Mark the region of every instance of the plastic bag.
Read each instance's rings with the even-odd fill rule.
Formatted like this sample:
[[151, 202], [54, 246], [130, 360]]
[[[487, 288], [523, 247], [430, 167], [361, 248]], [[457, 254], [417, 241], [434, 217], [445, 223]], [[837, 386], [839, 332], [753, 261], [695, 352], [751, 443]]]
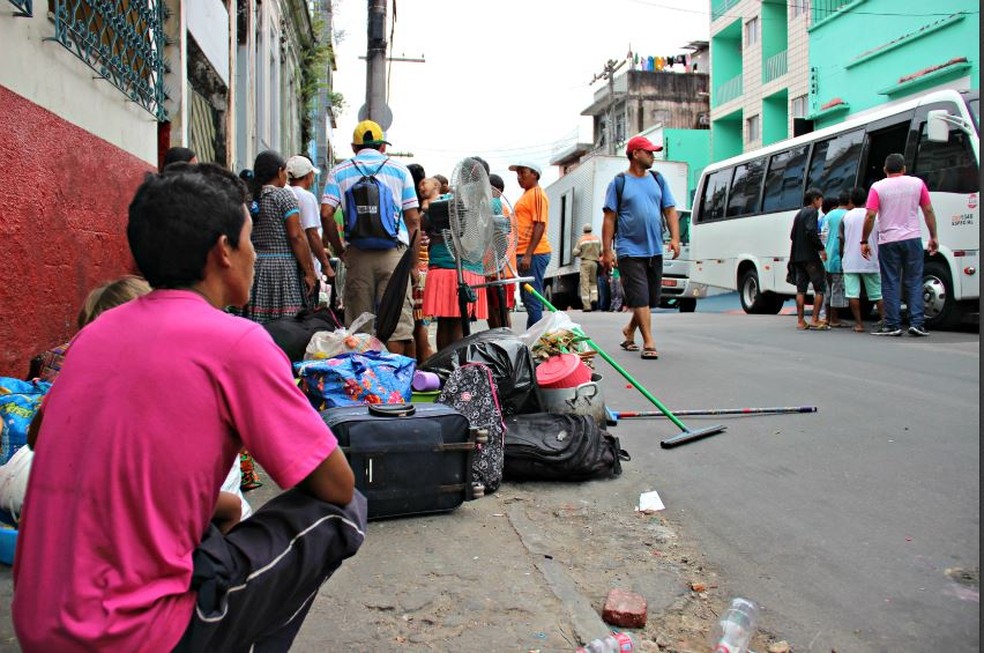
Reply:
[[0, 418], [5, 424], [0, 441], [0, 464], [5, 464], [17, 450], [26, 444], [28, 428], [45, 395], [51, 387], [51, 383], [38, 380], [28, 382], [9, 377], [0, 377]]
[[351, 353], [364, 353], [370, 351], [382, 352], [386, 351], [385, 345], [373, 335], [368, 333], [357, 333], [357, 331], [375, 318], [373, 314], [366, 312], [355, 319], [348, 329], [340, 328], [332, 332], [319, 331], [313, 334], [305, 350], [303, 360], [321, 360], [331, 358], [340, 354]]
[[561, 311], [547, 313], [523, 334], [518, 337], [530, 348], [535, 362], [539, 363], [555, 355], [570, 353], [577, 353], [587, 365], [592, 366], [592, 358], [595, 353], [586, 343], [587, 337], [579, 334], [580, 329], [579, 325], [573, 322], [567, 314]]
[[25, 446], [18, 449], [6, 464], [0, 466], [0, 508], [10, 514], [15, 523], [19, 521], [19, 517], [26, 491], [27, 482], [33, 459], [33, 451]]
[[416, 368], [416, 361], [411, 358], [387, 352], [368, 351], [363, 353], [345, 353], [328, 359], [302, 361], [295, 364], [295, 373], [300, 379], [300, 387], [316, 409], [321, 410], [333, 407], [385, 403], [405, 403], [411, 401], [413, 376]]
[[421, 369], [438, 374], [442, 383], [446, 382], [452, 371], [465, 364], [473, 362], [484, 363], [493, 373], [504, 415], [511, 415], [525, 413], [540, 412], [542, 404], [536, 379], [533, 359], [529, 347], [510, 329], [502, 327], [475, 333], [440, 350], [421, 365]]
[[518, 336], [522, 342], [532, 349], [534, 346], [543, 336], [556, 331], [565, 330], [573, 332], [581, 327], [578, 324], [573, 322], [565, 312], [560, 311], [546, 313], [532, 326], [522, 334]]

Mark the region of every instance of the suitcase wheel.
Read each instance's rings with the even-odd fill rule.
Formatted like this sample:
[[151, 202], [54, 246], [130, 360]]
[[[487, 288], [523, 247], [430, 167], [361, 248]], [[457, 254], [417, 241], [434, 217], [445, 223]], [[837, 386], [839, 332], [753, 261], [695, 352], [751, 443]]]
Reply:
[[480, 428], [475, 430], [475, 440], [476, 444], [487, 444], [489, 441], [490, 434], [488, 429], [484, 428]]
[[485, 495], [485, 489], [483, 484], [475, 481], [472, 485], [473, 495], [474, 498], [478, 498]]

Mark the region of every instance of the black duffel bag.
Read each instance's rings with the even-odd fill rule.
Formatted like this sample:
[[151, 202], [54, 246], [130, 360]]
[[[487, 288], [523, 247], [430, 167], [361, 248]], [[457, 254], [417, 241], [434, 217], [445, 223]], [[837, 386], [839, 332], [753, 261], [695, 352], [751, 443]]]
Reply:
[[509, 480], [574, 481], [613, 477], [621, 474], [621, 462], [630, 460], [629, 454], [620, 447], [619, 440], [599, 427], [591, 415], [537, 413], [514, 416], [506, 419], [504, 478]]
[[541, 412], [543, 408], [535, 375], [535, 366], [530, 349], [511, 329], [503, 327], [478, 332], [449, 345], [428, 358], [418, 369], [437, 374], [443, 386], [452, 372], [459, 367], [468, 363], [483, 363], [491, 370], [504, 415]]
[[303, 360], [307, 346], [313, 334], [319, 331], [333, 331], [341, 326], [331, 309], [322, 307], [317, 309], [303, 309], [293, 316], [286, 316], [263, 323], [262, 326], [268, 331], [275, 342], [285, 353], [292, 364]]

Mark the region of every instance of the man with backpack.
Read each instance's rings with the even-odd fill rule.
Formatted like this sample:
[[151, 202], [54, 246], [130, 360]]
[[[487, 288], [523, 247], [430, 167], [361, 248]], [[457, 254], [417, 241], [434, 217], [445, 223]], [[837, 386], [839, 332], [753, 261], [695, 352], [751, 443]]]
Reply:
[[606, 190], [602, 236], [603, 249], [601, 263], [606, 270], [613, 270], [617, 251], [618, 265], [623, 285], [625, 306], [632, 310], [632, 318], [623, 330], [624, 339], [620, 346], [627, 351], [637, 351], [639, 346], [634, 343], [635, 329], [639, 329], [643, 339], [642, 359], [657, 359], [658, 355], [651, 327], [651, 309], [659, 306], [663, 264], [663, 243], [662, 224], [664, 216], [671, 235], [670, 247], [674, 260], [680, 253], [679, 222], [674, 198], [664, 177], [651, 169], [654, 163], [654, 153], [663, 149], [641, 136], [635, 136], [627, 142], [626, 155], [629, 161], [628, 171], [617, 174]]
[[[333, 251], [341, 257], [347, 269], [343, 300], [346, 326], [364, 312], [378, 314], [378, 304], [397, 265], [419, 226], [418, 200], [412, 176], [407, 167], [385, 155], [387, 143], [380, 125], [370, 120], [363, 120], [354, 129], [352, 145], [355, 156], [335, 166], [328, 174], [321, 202], [322, 221], [329, 220], [338, 206], [343, 209], [345, 244], [335, 230], [325, 230]], [[387, 343], [390, 352], [414, 357], [412, 300], [410, 290], [418, 272], [413, 268], [398, 326]], [[411, 257], [415, 262], [416, 252]]]

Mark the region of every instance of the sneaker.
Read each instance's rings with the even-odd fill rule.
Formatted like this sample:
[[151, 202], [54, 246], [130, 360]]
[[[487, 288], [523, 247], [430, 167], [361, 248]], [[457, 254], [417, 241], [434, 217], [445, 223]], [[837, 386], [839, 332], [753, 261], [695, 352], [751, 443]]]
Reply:
[[930, 334], [926, 331], [924, 327], [920, 326], [909, 326], [908, 332], [910, 336], [919, 337], [928, 337]]
[[884, 326], [880, 328], [872, 331], [871, 334], [877, 336], [888, 336], [897, 337], [901, 336], [903, 332], [900, 327], [888, 327]]

